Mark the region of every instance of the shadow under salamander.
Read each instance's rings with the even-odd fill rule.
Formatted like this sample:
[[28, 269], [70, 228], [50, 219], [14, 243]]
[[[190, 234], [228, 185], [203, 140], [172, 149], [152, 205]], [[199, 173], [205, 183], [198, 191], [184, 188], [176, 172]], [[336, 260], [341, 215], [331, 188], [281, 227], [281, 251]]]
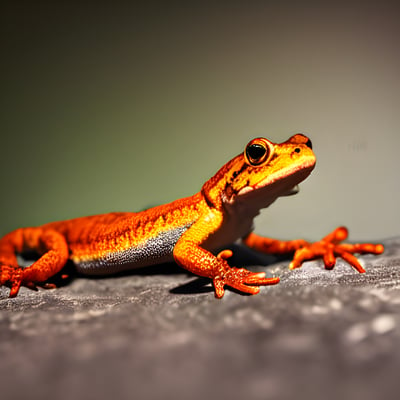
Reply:
[[[46, 282], [59, 287], [67, 286], [76, 278], [94, 279], [98, 280], [124, 276], [141, 276], [164, 275], [180, 275], [185, 274], [189, 276], [195, 277], [195, 279], [171, 289], [169, 293], [185, 295], [213, 292], [210, 278], [199, 277], [191, 273], [173, 262], [128, 270], [109, 275], [93, 276], [81, 274], [77, 272], [72, 262], [69, 261], [63, 269], [52, 277]], [[250, 266], [264, 267], [288, 258], [281, 256], [274, 256], [260, 253], [239, 244], [234, 244], [226, 248], [233, 250], [233, 256], [228, 261], [231, 266], [240, 267], [252, 267]], [[36, 254], [32, 253], [26, 253], [18, 256], [19, 265], [27, 267], [40, 257]], [[232, 291], [237, 291], [231, 288], [226, 288]]]

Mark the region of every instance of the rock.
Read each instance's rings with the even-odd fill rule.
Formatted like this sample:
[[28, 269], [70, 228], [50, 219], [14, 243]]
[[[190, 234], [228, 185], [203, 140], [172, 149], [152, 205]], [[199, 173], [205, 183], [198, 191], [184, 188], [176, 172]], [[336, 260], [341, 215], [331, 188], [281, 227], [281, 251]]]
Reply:
[[252, 270], [267, 270], [268, 274], [282, 277], [279, 285], [262, 288], [257, 296], [244, 296], [228, 290], [222, 300], [215, 299], [209, 281], [195, 277], [172, 265], [140, 270], [129, 274], [98, 279], [75, 277], [59, 289], [33, 291], [22, 287], [18, 297], [9, 300], [7, 287], [0, 290], [0, 391], [2, 399], [104, 399], [113, 398], [146, 399], [208, 398], [251, 399], [318, 399], [361, 398], [365, 400], [397, 398], [400, 387], [398, 376], [400, 365], [400, 238], [384, 241], [386, 251], [381, 256], [360, 256], [367, 273], [359, 274], [340, 259], [333, 271], [324, 270], [320, 262], [307, 262], [300, 270], [288, 271], [288, 261], [278, 261], [266, 267], [256, 266]]

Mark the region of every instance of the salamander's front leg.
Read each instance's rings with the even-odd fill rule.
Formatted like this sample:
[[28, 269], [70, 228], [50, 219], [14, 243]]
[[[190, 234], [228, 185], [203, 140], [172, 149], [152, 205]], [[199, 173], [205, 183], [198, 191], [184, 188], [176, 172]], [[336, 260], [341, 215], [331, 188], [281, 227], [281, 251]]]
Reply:
[[244, 243], [251, 248], [267, 253], [278, 254], [282, 254], [294, 252], [293, 259], [289, 266], [290, 269], [300, 268], [304, 261], [322, 258], [326, 269], [331, 269], [335, 266], [337, 257], [341, 257], [360, 273], [366, 272], [357, 259], [353, 254], [381, 254], [384, 250], [383, 245], [366, 243], [360, 244], [356, 244], [340, 243], [348, 237], [348, 230], [344, 227], [337, 228], [321, 240], [314, 243], [310, 243], [304, 240], [282, 241], [262, 237], [255, 234], [251, 233], [243, 239]]
[[230, 267], [226, 259], [232, 256], [232, 250], [225, 250], [221, 252], [216, 256], [192, 242], [181, 238], [175, 246], [173, 254], [176, 261], [179, 265], [197, 275], [207, 277], [212, 279], [215, 290], [215, 297], [222, 298], [224, 294], [224, 286], [229, 286], [239, 291], [250, 294], [257, 294], [260, 290], [259, 286], [272, 285], [279, 282], [279, 278], [265, 278], [265, 272], [254, 273], [243, 268]]

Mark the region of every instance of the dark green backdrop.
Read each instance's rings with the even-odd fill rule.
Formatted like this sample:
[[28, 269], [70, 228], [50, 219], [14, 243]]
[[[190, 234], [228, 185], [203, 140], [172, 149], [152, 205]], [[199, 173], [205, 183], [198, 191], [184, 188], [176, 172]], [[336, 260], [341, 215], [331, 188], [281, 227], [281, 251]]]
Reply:
[[115, 210], [136, 210], [194, 193], [224, 163], [239, 152], [252, 137], [262, 135], [278, 142], [299, 131], [312, 137], [318, 160], [317, 169], [303, 185], [299, 196], [283, 199], [257, 220], [257, 231], [271, 236], [316, 238], [338, 224], [348, 224], [355, 239], [377, 239], [398, 234], [400, 115], [400, 72], [398, 7], [396, 2], [286, 2], [236, 1], [194, 6], [189, 3], [148, 2], [143, 6], [68, 2], [6, 1], [0, 6], [2, 97], [0, 170], [1, 174], [0, 235], [20, 226], [41, 224], [47, 221]]

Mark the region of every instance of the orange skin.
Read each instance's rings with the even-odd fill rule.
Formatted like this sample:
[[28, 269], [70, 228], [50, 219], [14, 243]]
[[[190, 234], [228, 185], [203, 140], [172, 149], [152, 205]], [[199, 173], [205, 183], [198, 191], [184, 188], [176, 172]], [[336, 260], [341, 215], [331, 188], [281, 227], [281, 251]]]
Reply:
[[[279, 283], [279, 277], [266, 278], [264, 272], [257, 273], [229, 266], [227, 260], [232, 254], [232, 250], [215, 251], [240, 239], [249, 247], [262, 252], [278, 254], [295, 253], [289, 268], [298, 268], [306, 260], [322, 258], [327, 269], [332, 269], [340, 256], [359, 272], [365, 272], [353, 253], [382, 253], [384, 249], [381, 244], [341, 244], [347, 237], [347, 229], [341, 226], [320, 241], [312, 244], [303, 240], [283, 241], [262, 237], [252, 232], [252, 223], [259, 210], [268, 206], [279, 197], [295, 193], [295, 187], [311, 173], [316, 161], [310, 139], [299, 133], [279, 145], [264, 138], [253, 139], [246, 147], [244, 153], [240, 154], [227, 163], [209, 180], [204, 184], [201, 191], [193, 196], [137, 213], [110, 213], [45, 224], [39, 227], [21, 228], [9, 233], [0, 239], [0, 285], [10, 286], [10, 298], [17, 295], [21, 285], [36, 289], [37, 285], [52, 287], [45, 282], [61, 270], [70, 259], [80, 272], [93, 275], [109, 274], [124, 270], [175, 260], [181, 266], [194, 274], [212, 279], [217, 299], [223, 297], [225, 285], [251, 295], [258, 293], [261, 286]], [[42, 256], [28, 268], [18, 266], [16, 254], [33, 250]]]

